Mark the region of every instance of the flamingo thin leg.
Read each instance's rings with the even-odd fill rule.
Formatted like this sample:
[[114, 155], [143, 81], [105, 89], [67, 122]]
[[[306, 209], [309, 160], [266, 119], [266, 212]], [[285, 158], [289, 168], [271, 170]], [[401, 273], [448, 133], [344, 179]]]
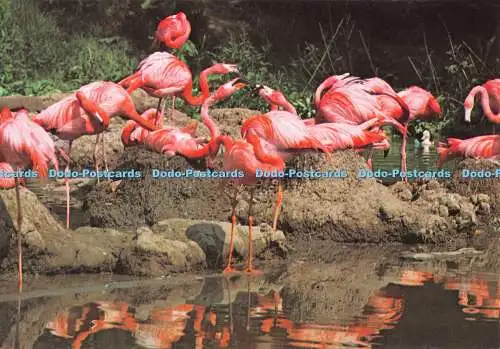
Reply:
[[155, 118], [155, 125], [158, 126], [159, 124], [160, 115], [160, 111], [162, 103], [162, 99], [164, 98], [160, 97], [158, 101], [157, 110]]
[[176, 96], [172, 96], [172, 107], [169, 112], [169, 119], [173, 119], [174, 112], [175, 108]]
[[98, 173], [99, 171], [99, 165], [100, 165], [98, 157], [98, 147], [100, 139], [101, 134], [98, 134], [96, 137], [96, 141], [93, 155], [93, 159], [95, 164], [95, 168], [97, 175], [97, 180], [98, 184], [100, 182]]
[[[70, 186], [68, 178], [66, 174], [64, 178], [66, 190], [66, 228], [69, 229], [70, 225]], [[71, 160], [69, 154], [71, 153], [72, 141], [70, 141], [68, 150], [68, 154], [66, 154], [61, 148], [59, 151], [61, 155], [64, 159], [66, 163], [66, 166], [65, 171], [68, 173]]]
[[[165, 114], [165, 111], [167, 102], [167, 98], [165, 97], [162, 102], [161, 111], [161, 113], [157, 121], [157, 125], [163, 125], [165, 122], [164, 118]], [[167, 121], [168, 123], [168, 120]]]
[[[106, 153], [105, 142], [105, 138], [103, 133], [101, 137], [102, 150], [104, 166], [106, 171], [109, 171], [109, 167], [108, 166]], [[109, 177], [108, 179], [110, 179]]]
[[277, 223], [281, 210], [282, 203], [283, 199], [283, 191], [281, 182], [278, 182], [277, 192], [275, 206], [273, 216], [273, 223], [272, 228], [274, 232], [277, 230]]
[[246, 272], [249, 273], [254, 274], [258, 274], [252, 265], [252, 244], [253, 236], [252, 232], [253, 228], [253, 220], [254, 218], [252, 214], [253, 201], [254, 193], [254, 188], [252, 188], [250, 192], [250, 197], [248, 215], [248, 227], [249, 231], [248, 234], [248, 252], [247, 267]]
[[20, 188], [19, 179], [15, 176], [15, 182], [17, 207], [18, 211], [17, 220], [17, 228], [18, 238], [17, 242], [18, 252], [18, 288], [19, 292], [22, 292], [23, 281], [22, 260], [22, 219], [23, 221], [22, 213], [20, 193]]
[[[406, 149], [407, 139], [407, 135], [406, 131], [403, 135], [403, 137], [401, 147], [401, 171], [405, 173], [406, 173], [407, 169], [407, 160]], [[407, 179], [406, 175], [402, 177], [402, 181], [407, 183]]]
[[234, 238], [236, 226], [236, 218], [235, 209], [236, 203], [234, 202], [232, 207], [231, 226], [231, 232], [229, 250], [229, 254], [227, 267], [224, 269], [224, 273], [228, 273], [233, 271], [233, 269], [231, 265], [232, 263], [232, 258], [234, 247]]

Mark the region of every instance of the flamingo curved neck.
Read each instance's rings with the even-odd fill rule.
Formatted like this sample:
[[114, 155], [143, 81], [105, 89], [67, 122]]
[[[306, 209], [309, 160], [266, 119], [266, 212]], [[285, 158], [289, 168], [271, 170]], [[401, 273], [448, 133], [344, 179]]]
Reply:
[[209, 89], [208, 78], [213, 72], [214, 67], [209, 67], [201, 72], [199, 76], [199, 83], [201, 94], [197, 96], [193, 96], [193, 83], [192, 79], [183, 91], [183, 96], [186, 101], [190, 104], [195, 106], [203, 104], [209, 96]]
[[314, 101], [316, 106], [318, 106], [321, 100], [322, 94], [325, 89], [329, 87], [326, 81], [325, 81], [321, 83], [316, 90], [315, 95], [315, 99]]
[[473, 102], [475, 97], [477, 93], [478, 94], [480, 95], [481, 105], [484, 113], [489, 120], [495, 123], [500, 123], [500, 112], [495, 114], [492, 110], [490, 104], [488, 91], [482, 86], [478, 86], [474, 87], [470, 94], [473, 98]]
[[209, 107], [211, 106], [217, 102], [216, 98], [212, 97], [208, 97], [203, 104], [201, 109], [201, 113], [202, 121], [209, 130], [212, 139], [214, 139], [219, 136], [220, 133], [217, 125], [215, 122], [209, 114]]

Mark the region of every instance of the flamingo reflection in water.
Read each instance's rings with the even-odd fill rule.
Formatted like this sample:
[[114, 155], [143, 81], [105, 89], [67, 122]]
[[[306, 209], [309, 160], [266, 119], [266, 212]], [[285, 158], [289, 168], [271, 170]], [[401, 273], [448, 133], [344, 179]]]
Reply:
[[[71, 340], [73, 349], [81, 348], [86, 339], [91, 335], [107, 329], [120, 329], [131, 333], [140, 347], [155, 349], [168, 349], [188, 335], [194, 336], [195, 349], [212, 348], [227, 348], [245, 338], [255, 335], [256, 328], [259, 336], [267, 336], [271, 342], [284, 334], [289, 344], [298, 348], [314, 348], [323, 349], [345, 345], [354, 345], [370, 349], [374, 340], [381, 335], [382, 330], [391, 330], [401, 319], [405, 306], [402, 294], [396, 293], [392, 287], [390, 295], [386, 289], [381, 289], [370, 297], [361, 316], [355, 318], [348, 324], [335, 323], [324, 325], [294, 322], [285, 315], [283, 300], [278, 290], [271, 290], [266, 295], [251, 291], [249, 278], [247, 289], [236, 286], [236, 282], [225, 279], [228, 284], [228, 297], [220, 305], [229, 308], [229, 313], [218, 310], [212, 305], [183, 304], [171, 307], [155, 308], [151, 310], [146, 320], [138, 320], [133, 309], [125, 302], [102, 302], [86, 304], [82, 307], [76, 307], [63, 314], [59, 314], [47, 327], [53, 335]], [[458, 290], [458, 301], [466, 314], [476, 314], [488, 319], [500, 319], [500, 300], [497, 283], [497, 291], [492, 283], [480, 278], [441, 277], [429, 272], [406, 269], [395, 284], [419, 287], [428, 282], [441, 283], [446, 290]], [[256, 341], [255, 348], [265, 347], [270, 344], [266, 341]]]
[[[193, 325], [196, 341], [196, 348], [201, 349], [205, 338], [218, 340], [220, 349], [226, 347], [229, 342], [228, 328], [219, 333], [212, 331], [216, 323], [216, 315], [213, 311], [206, 314], [207, 307], [191, 304], [183, 304], [173, 307], [157, 308], [152, 310], [146, 321], [137, 320], [131, 307], [126, 303], [117, 301], [113, 302], [104, 301], [85, 305], [81, 307], [75, 307], [66, 312], [57, 315], [55, 319], [47, 324], [46, 328], [55, 336], [72, 340], [72, 349], [79, 349], [88, 338], [92, 335], [108, 329], [118, 329], [132, 333], [137, 344], [145, 348], [158, 349], [169, 349], [184, 336], [189, 320], [193, 318]], [[84, 324], [92, 324], [90, 326]], [[97, 309], [98, 311], [91, 311]]]
[[454, 290], [458, 291], [458, 304], [463, 307], [462, 310], [464, 313], [473, 315], [476, 314], [491, 319], [500, 319], [500, 279], [496, 283], [496, 291], [492, 292], [495, 283], [489, 282], [485, 279], [476, 277], [440, 277], [430, 272], [410, 270], [404, 270], [398, 284], [408, 286], [422, 286], [426, 282], [442, 283], [445, 290]]
[[[304, 348], [325, 348], [335, 344], [359, 344], [365, 347], [370, 347], [369, 340], [379, 334], [382, 329], [389, 329], [402, 315], [404, 303], [401, 299], [388, 296], [382, 291], [370, 298], [366, 310], [370, 314], [348, 326], [332, 325], [297, 324], [287, 318], [283, 311], [283, 300], [278, 291], [273, 290], [262, 296], [250, 291], [250, 281], [248, 281], [248, 291], [237, 295], [247, 297], [246, 320], [234, 327], [233, 305], [239, 297], [233, 300], [229, 294], [229, 320], [224, 313], [219, 314], [202, 305], [184, 304], [173, 307], [157, 308], [153, 309], [145, 321], [137, 320], [131, 307], [125, 302], [97, 302], [70, 309], [67, 313], [59, 314], [54, 321], [48, 323], [47, 327], [53, 335], [72, 340], [72, 349], [79, 349], [90, 335], [109, 329], [119, 329], [132, 333], [137, 344], [145, 348], [160, 349], [169, 349], [189, 332], [187, 327], [192, 325], [195, 338], [195, 349], [215, 346], [219, 348], [226, 348], [230, 346], [233, 337], [248, 336], [251, 328], [257, 328], [261, 334], [272, 334], [276, 330], [283, 330], [292, 345]], [[258, 322], [256, 327], [251, 323]]]

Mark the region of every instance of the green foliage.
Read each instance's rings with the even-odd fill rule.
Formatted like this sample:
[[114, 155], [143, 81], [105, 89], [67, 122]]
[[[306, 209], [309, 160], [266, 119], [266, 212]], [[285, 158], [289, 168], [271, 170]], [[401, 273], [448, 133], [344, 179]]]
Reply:
[[410, 61], [415, 72], [424, 86], [429, 89], [434, 91], [443, 112], [443, 116], [441, 120], [432, 122], [420, 122], [414, 125], [415, 131], [420, 132], [426, 129], [435, 134], [447, 133], [455, 131], [463, 124], [464, 112], [463, 101], [469, 92], [474, 86], [482, 83], [490, 77], [494, 75], [486, 64], [491, 47], [492, 42], [486, 43], [480, 53], [476, 52], [465, 42], [458, 43], [453, 41], [448, 33], [449, 44], [449, 48], [446, 52], [446, 61], [442, 63], [442, 66], [436, 66], [434, 62], [435, 60], [434, 54], [424, 47], [420, 56], [412, 59]]
[[[291, 78], [289, 67], [281, 67], [276, 70], [270, 62], [271, 48], [270, 44], [263, 45], [262, 47], [256, 47], [250, 40], [247, 34], [244, 32], [238, 35], [232, 35], [227, 42], [217, 48], [212, 52], [205, 53], [205, 56], [199, 57], [199, 61], [203, 62], [220, 63], [228, 63], [237, 64], [239, 70], [242, 76], [249, 82], [249, 86], [246, 91], [242, 91], [234, 95], [229, 99], [218, 106], [222, 107], [233, 108], [238, 107], [259, 110], [269, 110], [267, 104], [259, 97], [252, 94], [251, 91], [256, 85], [263, 84], [275, 89], [282, 91], [290, 102], [296, 107], [299, 114], [304, 117], [311, 117], [314, 113], [310, 91], [301, 92], [301, 87], [296, 85]], [[218, 76], [212, 78], [210, 81], [213, 88], [229, 80], [228, 76]]]
[[186, 63], [188, 63], [188, 62], [190, 58], [198, 56], [199, 54], [198, 50], [193, 42], [189, 40], [187, 40], [185, 44], [182, 46], [180, 50], [176, 52], [177, 57]]
[[57, 91], [72, 90], [86, 83], [97, 80], [116, 80], [124, 76], [134, 69], [137, 61], [127, 54], [128, 48], [126, 42], [119, 40], [100, 40], [90, 36], [81, 36], [73, 37], [61, 30], [53, 17], [41, 11], [33, 1], [27, 0], [16, 2], [17, 7], [13, 9], [11, 0], [0, 0], [0, 46], [2, 50], [0, 54], [0, 95], [10, 94], [39, 95]]

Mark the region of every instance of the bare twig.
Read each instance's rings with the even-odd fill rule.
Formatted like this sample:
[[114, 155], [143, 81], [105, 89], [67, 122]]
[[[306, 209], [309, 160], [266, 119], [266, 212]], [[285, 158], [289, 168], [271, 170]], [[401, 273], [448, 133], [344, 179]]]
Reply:
[[323, 62], [327, 56], [327, 52], [333, 43], [339, 31], [343, 24], [344, 20], [344, 18], [342, 18], [342, 19], [337, 26], [335, 33], [333, 34], [327, 47], [311, 76], [308, 81], [305, 85], [302, 91], [303, 94], [309, 86], [312, 81], [315, 77]]
[[421, 82], [424, 83], [424, 81], [421, 75], [413, 61], [411, 57], [409, 56], [408, 55], [408, 59], [413, 69]]
[[378, 73], [373, 61], [367, 45], [361, 30], [359, 30], [359, 33], [362, 44], [369, 61], [372, 71], [375, 76], [378, 76]]
[[431, 56], [429, 50], [427, 42], [427, 39], [425, 30], [423, 30], [424, 47], [431, 72], [435, 88], [438, 92], [440, 89], [436, 75], [435, 68], [433, 64]]

